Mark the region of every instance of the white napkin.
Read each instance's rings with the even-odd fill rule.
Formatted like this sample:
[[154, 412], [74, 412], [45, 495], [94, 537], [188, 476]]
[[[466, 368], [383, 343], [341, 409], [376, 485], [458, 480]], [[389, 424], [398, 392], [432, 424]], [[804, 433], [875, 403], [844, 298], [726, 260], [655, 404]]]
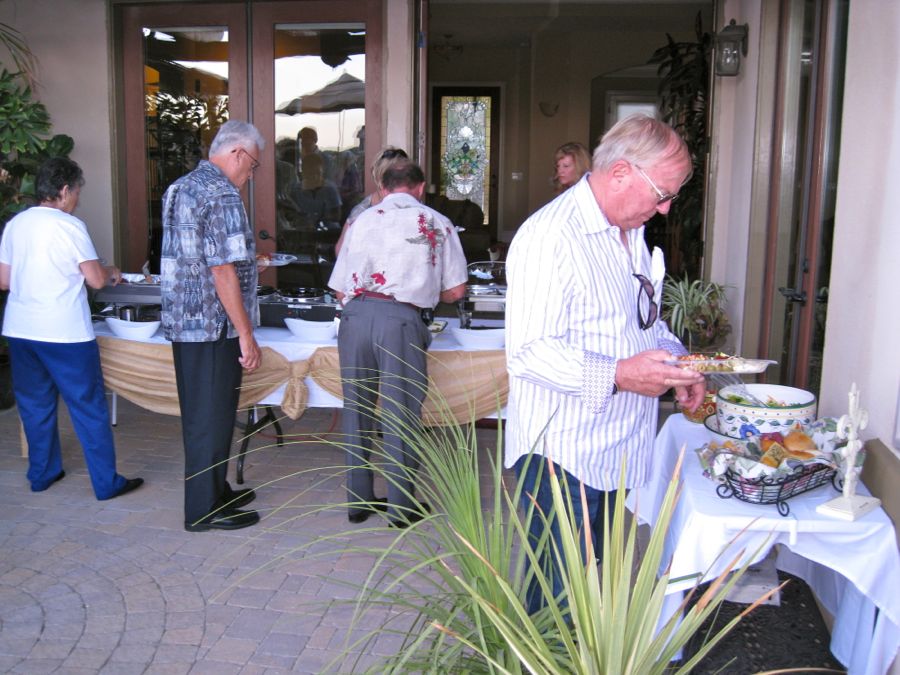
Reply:
[[651, 256], [651, 260], [650, 277], [654, 287], [654, 298], [658, 303], [661, 302], [661, 297], [663, 281], [665, 276], [665, 265], [663, 253], [659, 247], [654, 247]]

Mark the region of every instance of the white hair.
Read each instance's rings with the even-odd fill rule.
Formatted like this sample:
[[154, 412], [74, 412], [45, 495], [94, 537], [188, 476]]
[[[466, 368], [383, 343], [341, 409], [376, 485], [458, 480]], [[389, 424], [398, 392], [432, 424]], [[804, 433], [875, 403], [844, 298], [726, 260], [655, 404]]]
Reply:
[[235, 148], [242, 148], [246, 150], [249, 146], [255, 145], [258, 151], [262, 151], [265, 146], [265, 141], [255, 126], [247, 122], [233, 120], [229, 120], [220, 127], [210, 146], [209, 153], [210, 157], [220, 154], [225, 154]]
[[627, 117], [616, 124], [603, 136], [593, 155], [593, 169], [599, 171], [607, 170], [617, 161], [624, 160], [632, 164], [648, 166], [682, 155], [687, 160], [690, 156], [685, 142], [671, 126], [652, 117], [641, 114], [635, 114]]

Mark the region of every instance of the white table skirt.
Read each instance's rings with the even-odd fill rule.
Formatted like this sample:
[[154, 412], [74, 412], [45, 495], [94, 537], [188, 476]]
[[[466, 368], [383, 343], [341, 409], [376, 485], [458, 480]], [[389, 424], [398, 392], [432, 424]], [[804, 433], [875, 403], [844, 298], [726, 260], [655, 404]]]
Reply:
[[714, 578], [740, 550], [753, 562], [763, 559], [774, 544], [781, 544], [777, 561], [779, 568], [805, 579], [835, 619], [830, 650], [853, 674], [884, 675], [900, 649], [900, 560], [893, 524], [881, 508], [852, 523], [816, 513], [816, 506], [839, 495], [829, 484], [789, 499], [790, 514], [782, 518], [774, 505], [756, 505], [717, 496], [714, 483], [703, 476], [695, 450], [714, 437], [703, 425], [693, 424], [677, 413], [667, 420], [656, 439], [651, 482], [630, 494], [628, 504], [642, 522], [654, 524], [681, 447], [687, 448], [682, 473], [682, 494], [666, 538], [665, 562], [671, 560], [670, 578], [689, 577], [670, 585], [668, 607], [676, 608], [683, 591], [693, 585], [697, 577]]
[[[292, 334], [287, 328], [267, 327], [256, 327], [254, 333], [260, 347], [269, 347], [291, 361], [306, 360], [320, 347], [337, 347], [337, 338], [320, 342], [304, 342]], [[309, 393], [307, 407], [342, 407], [342, 399], [334, 396], [323, 388], [311, 377], [306, 377], [304, 381]], [[447, 326], [442, 332], [435, 335], [428, 351], [469, 351], [453, 338], [451, 327], [460, 325], [456, 317], [449, 317]], [[285, 386], [281, 386], [260, 401], [259, 405], [280, 405], [284, 398]], [[104, 321], [98, 321], [93, 324], [95, 335], [115, 337]], [[169, 344], [160, 328], [152, 338], [140, 341], [161, 344]], [[503, 320], [479, 319], [478, 324], [503, 327]]]

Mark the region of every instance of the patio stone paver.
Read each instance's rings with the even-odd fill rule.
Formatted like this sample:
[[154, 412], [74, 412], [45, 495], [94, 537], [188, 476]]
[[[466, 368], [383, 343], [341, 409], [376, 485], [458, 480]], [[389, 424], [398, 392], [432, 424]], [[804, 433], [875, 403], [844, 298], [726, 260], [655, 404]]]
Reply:
[[[25, 480], [26, 462], [20, 455], [17, 415], [14, 410], [0, 413], [0, 581], [0, 672], [132, 675], [319, 673], [340, 654], [354, 610], [334, 599], [354, 597], [345, 581], [355, 582], [372, 567], [371, 556], [338, 552], [354, 532], [341, 509], [298, 518], [304, 505], [344, 500], [343, 478], [318, 475], [314, 468], [341, 462], [341, 452], [323, 443], [266, 448], [250, 455], [245, 469], [248, 486], [261, 486], [253, 506], [265, 517], [260, 526], [232, 532], [187, 533], [183, 530], [182, 453], [179, 419], [147, 412], [120, 398], [116, 433], [118, 469], [126, 476], [143, 476], [147, 484], [124, 498], [101, 502], [94, 500], [81, 451], [62, 406], [60, 418], [66, 478], [42, 493], [31, 493]], [[320, 433], [332, 426], [331, 410], [310, 410], [301, 420], [284, 422], [287, 434]], [[310, 546], [317, 536], [348, 531], [332, 544]], [[372, 654], [392, 653], [394, 640]]]
[[[304, 506], [341, 501], [345, 498], [341, 476], [324, 477], [318, 468], [340, 464], [342, 452], [322, 442], [266, 448], [249, 456], [245, 471], [247, 486], [258, 487], [255, 507], [264, 518], [259, 526], [231, 532], [186, 533], [183, 528], [182, 454], [179, 418], [150, 413], [120, 398], [116, 436], [119, 471], [127, 476], [143, 476], [147, 484], [123, 498], [100, 503], [93, 497], [80, 448], [63, 411], [60, 418], [66, 478], [42, 493], [31, 493], [25, 478], [26, 462], [20, 455], [17, 412], [0, 410], [0, 672], [33, 675], [44, 673], [126, 675], [262, 674], [348, 672], [352, 664], [374, 666], [385, 656], [395, 653], [400, 640], [395, 633], [382, 635], [362, 655], [340, 656], [346, 644], [389, 620], [393, 630], [409, 624], [409, 619], [375, 611], [354, 625], [355, 606], [338, 600], [354, 596], [345, 582], [361, 582], [373, 563], [371, 555], [341, 551], [350, 544], [384, 544], [386, 536], [348, 523], [344, 511], [335, 509], [297, 519]], [[332, 411], [312, 409], [296, 422], [284, 421], [287, 434], [321, 433], [332, 426]], [[345, 533], [328, 544], [311, 544], [317, 537]], [[486, 448], [495, 436], [485, 429]]]

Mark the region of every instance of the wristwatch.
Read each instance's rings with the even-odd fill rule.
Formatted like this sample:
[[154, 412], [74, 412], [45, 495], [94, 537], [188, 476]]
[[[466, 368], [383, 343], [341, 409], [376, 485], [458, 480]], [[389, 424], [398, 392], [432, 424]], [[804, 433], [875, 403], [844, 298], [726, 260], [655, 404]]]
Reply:
[[614, 381], [612, 386], [612, 390], [611, 395], [615, 396], [618, 392], [618, 388]]

